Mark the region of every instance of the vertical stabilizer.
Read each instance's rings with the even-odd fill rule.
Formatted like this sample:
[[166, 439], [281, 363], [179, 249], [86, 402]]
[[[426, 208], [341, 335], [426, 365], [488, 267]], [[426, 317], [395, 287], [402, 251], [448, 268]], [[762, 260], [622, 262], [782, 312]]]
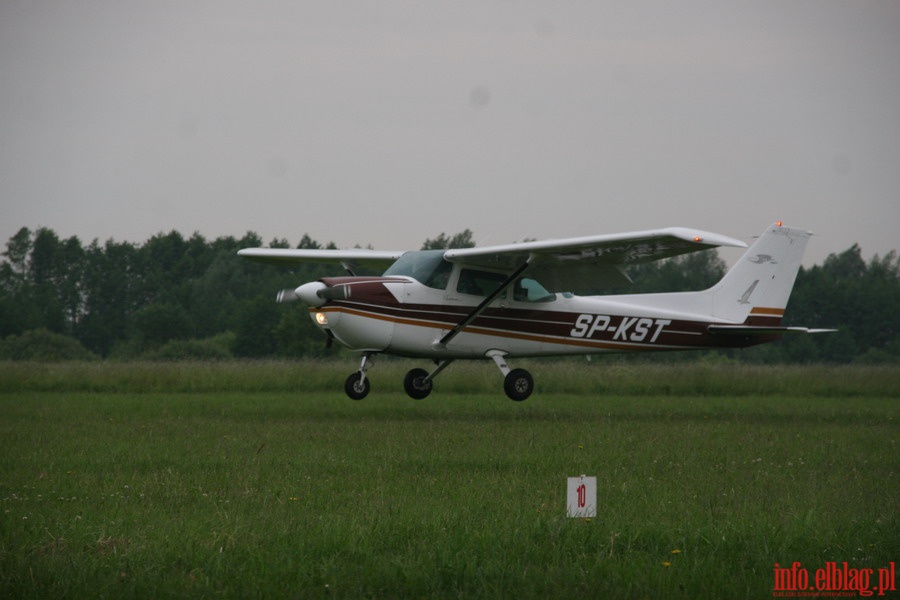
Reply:
[[803, 254], [811, 232], [782, 226], [778, 222], [769, 227], [728, 272], [722, 280], [707, 292], [712, 294], [712, 316], [730, 321], [752, 325], [776, 325], [780, 324], [798, 272]]

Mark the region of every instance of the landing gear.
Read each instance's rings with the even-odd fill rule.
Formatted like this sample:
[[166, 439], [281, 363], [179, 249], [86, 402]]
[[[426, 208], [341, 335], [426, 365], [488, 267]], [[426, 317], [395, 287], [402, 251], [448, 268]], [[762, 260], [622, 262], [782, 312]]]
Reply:
[[370, 391], [370, 383], [368, 379], [364, 378], [364, 374], [360, 372], [357, 372], [350, 375], [345, 382], [345, 392], [352, 400], [361, 400], [367, 396]]
[[367, 396], [370, 391], [370, 382], [366, 376], [366, 372], [373, 362], [369, 353], [365, 353], [362, 357], [359, 371], [350, 375], [345, 382], [345, 392], [352, 400], [361, 400]]
[[534, 389], [534, 382], [532, 377], [529, 372], [523, 369], [510, 369], [505, 360], [505, 353], [496, 350], [486, 353], [492, 359], [504, 375], [504, 391], [509, 398], [515, 401], [522, 401], [528, 398], [532, 393]]
[[409, 396], [414, 399], [423, 399], [431, 393], [432, 389], [432, 381], [428, 377], [428, 372], [420, 368], [414, 368], [407, 373], [404, 379], [404, 389]]
[[407, 373], [404, 379], [404, 389], [409, 396], [414, 399], [422, 399], [428, 396], [432, 390], [433, 379], [453, 361], [451, 360], [441, 360], [437, 365], [430, 373], [423, 369], [419, 368], [414, 368]]
[[515, 401], [522, 401], [529, 397], [533, 391], [534, 387], [534, 382], [532, 377], [528, 371], [524, 369], [513, 369], [505, 376], [504, 383], [504, 390], [508, 397]]
[[[487, 354], [497, 365], [504, 376], [504, 391], [509, 398], [518, 402], [526, 399], [534, 392], [534, 382], [530, 373], [523, 368], [510, 369], [505, 360], [506, 355], [503, 351], [495, 350]], [[438, 362], [436, 367], [429, 373], [426, 369], [417, 368], [412, 369], [406, 373], [403, 383], [405, 392], [413, 399], [423, 399], [429, 396], [432, 391], [434, 378], [453, 361], [449, 359]], [[359, 370], [348, 377], [345, 382], [345, 392], [352, 400], [362, 400], [370, 393], [370, 384], [366, 371], [374, 364], [372, 359], [373, 353], [365, 353], [362, 357]]]

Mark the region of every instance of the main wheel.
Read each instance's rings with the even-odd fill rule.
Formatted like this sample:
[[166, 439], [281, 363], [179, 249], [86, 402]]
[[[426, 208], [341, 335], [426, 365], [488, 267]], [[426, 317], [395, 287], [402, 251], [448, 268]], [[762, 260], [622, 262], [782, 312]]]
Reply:
[[367, 396], [370, 390], [370, 384], [368, 378], [363, 379], [361, 372], [355, 372], [348, 377], [345, 382], [345, 392], [352, 400], [361, 400]]
[[405, 375], [404, 382], [404, 388], [406, 392], [411, 398], [418, 399], [423, 399], [431, 393], [432, 389], [432, 381], [425, 382], [428, 372], [420, 368], [414, 368]]
[[529, 397], [533, 391], [534, 387], [533, 379], [529, 372], [523, 369], [513, 369], [507, 375], [504, 380], [504, 391], [509, 398], [515, 401], [522, 401]]

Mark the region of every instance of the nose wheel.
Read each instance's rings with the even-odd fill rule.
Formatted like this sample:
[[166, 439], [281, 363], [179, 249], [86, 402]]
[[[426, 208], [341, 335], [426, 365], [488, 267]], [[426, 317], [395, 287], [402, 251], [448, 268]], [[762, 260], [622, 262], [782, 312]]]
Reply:
[[371, 355], [367, 353], [362, 356], [360, 367], [359, 371], [351, 374], [345, 381], [345, 392], [352, 400], [361, 400], [369, 394], [370, 390], [370, 383], [365, 373], [373, 363], [371, 359]]
[[361, 400], [367, 396], [370, 391], [370, 383], [368, 379], [364, 377], [363, 373], [357, 372], [350, 375], [345, 382], [345, 392], [352, 400]]

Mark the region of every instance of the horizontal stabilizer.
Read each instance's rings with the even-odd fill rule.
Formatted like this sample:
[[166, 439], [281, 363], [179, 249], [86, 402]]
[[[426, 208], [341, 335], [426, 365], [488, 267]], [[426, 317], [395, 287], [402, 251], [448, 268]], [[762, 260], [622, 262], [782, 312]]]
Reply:
[[735, 325], [709, 325], [708, 330], [711, 334], [718, 335], [767, 335], [787, 333], [823, 333], [836, 332], [838, 329], [813, 329], [802, 327], [778, 327]]

